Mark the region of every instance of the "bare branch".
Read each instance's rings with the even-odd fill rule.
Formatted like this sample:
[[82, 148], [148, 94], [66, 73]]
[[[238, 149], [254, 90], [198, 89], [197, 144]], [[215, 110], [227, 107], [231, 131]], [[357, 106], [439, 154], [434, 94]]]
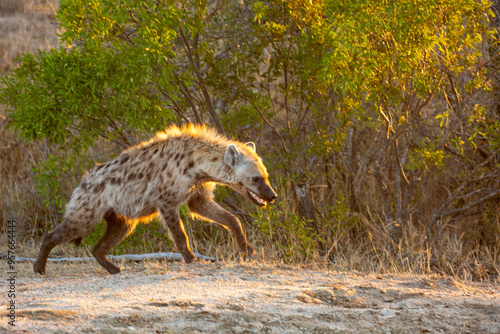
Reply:
[[482, 203], [494, 198], [499, 197], [500, 197], [500, 189], [497, 190], [477, 200], [466, 206], [452, 210], [444, 212], [441, 216], [442, 217], [452, 215], [466, 211]]
[[434, 213], [427, 225], [427, 234], [429, 235], [430, 231], [433, 227], [437, 220], [447, 215], [454, 214], [456, 210], [460, 210], [456, 212], [461, 212], [467, 210], [476, 205], [489, 199], [492, 194], [495, 198], [495, 194], [499, 195], [500, 190], [496, 191], [469, 205], [465, 207], [466, 209], [459, 208], [451, 211], [444, 212], [445, 208], [451, 204], [471, 181], [475, 179], [470, 177], [475, 174], [477, 170], [486, 164], [497, 155], [500, 150], [497, 150], [490, 155], [490, 157], [481, 163], [477, 165], [465, 179], [463, 183], [449, 196], [448, 200], [439, 207]]
[[[197, 51], [196, 51], [193, 58], [193, 52], [187, 39], [181, 27], [178, 35], [183, 44], [186, 54], [195, 74], [198, 81], [198, 85], [201, 90], [207, 109], [218, 130], [222, 134], [226, 134], [219, 117], [213, 105], [212, 100], [204, 83], [204, 80], [200, 72], [200, 63], [194, 58], [199, 56]], [[195, 37], [195, 47], [198, 43], [199, 35], [197, 34]]]

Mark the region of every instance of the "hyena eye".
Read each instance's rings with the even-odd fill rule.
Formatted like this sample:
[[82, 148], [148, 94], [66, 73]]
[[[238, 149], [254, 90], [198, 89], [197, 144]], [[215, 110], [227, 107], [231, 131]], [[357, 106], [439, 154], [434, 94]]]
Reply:
[[259, 176], [254, 176], [253, 178], [252, 176], [252, 181], [256, 183], [262, 180], [263, 178]]

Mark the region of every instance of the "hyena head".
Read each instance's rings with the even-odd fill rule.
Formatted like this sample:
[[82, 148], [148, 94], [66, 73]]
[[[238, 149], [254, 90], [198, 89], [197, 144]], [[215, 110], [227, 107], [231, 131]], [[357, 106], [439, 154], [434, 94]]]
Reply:
[[267, 171], [260, 158], [255, 152], [255, 143], [246, 143], [245, 146], [239, 148], [234, 144], [230, 144], [226, 150], [224, 158], [224, 162], [233, 170], [233, 179], [230, 186], [235, 190], [254, 203], [260, 206], [266, 206], [266, 202], [273, 202], [277, 196], [275, 192], [269, 184]]

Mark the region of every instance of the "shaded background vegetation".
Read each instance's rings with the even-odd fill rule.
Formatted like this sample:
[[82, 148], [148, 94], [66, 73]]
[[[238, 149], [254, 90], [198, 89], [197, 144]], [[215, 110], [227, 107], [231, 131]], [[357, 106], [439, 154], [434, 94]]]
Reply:
[[[2, 104], [2, 221], [14, 218], [24, 236], [33, 241], [60, 221], [64, 206], [84, 171], [173, 123], [207, 123], [232, 138], [255, 141], [280, 197], [278, 202], [261, 211], [226, 189], [220, 188], [216, 197], [242, 220], [251, 242], [257, 245], [266, 257], [277, 261], [322, 263], [349, 269], [387, 271], [441, 272], [477, 279], [496, 279], [500, 270], [500, 113], [497, 90], [499, 65], [497, 37], [497, 4], [484, 1], [337, 1], [154, 1], [62, 0], [55, 19], [56, 1], [6, 1], [0, 9], [9, 17], [28, 15], [34, 4], [61, 33], [60, 44], [34, 45], [48, 50], [23, 54], [14, 66], [6, 55], [0, 97]], [[196, 250], [230, 258], [235, 248], [230, 235], [215, 226], [192, 224], [183, 208], [183, 215]], [[166, 236], [143, 229], [127, 240], [117, 251], [149, 251], [172, 246], [161, 242]], [[34, 51], [28, 46], [15, 52]], [[86, 240], [92, 244], [95, 233]]]

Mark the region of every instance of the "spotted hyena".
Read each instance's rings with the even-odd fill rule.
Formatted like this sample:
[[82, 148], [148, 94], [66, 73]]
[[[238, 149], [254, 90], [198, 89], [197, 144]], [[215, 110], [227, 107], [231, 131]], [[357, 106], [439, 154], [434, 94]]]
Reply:
[[262, 206], [275, 200], [276, 194], [268, 182], [268, 175], [260, 157], [256, 153], [254, 143], [245, 144], [230, 140], [203, 126], [188, 125], [182, 128], [173, 126], [148, 141], [126, 150], [113, 160], [95, 167], [84, 176], [80, 184], [74, 191], [70, 201], [67, 206], [63, 222], [52, 231], [44, 236], [39, 255], [34, 265], [34, 271], [43, 275], [46, 271], [46, 261], [51, 250], [58, 244], [73, 241], [78, 244], [104, 217], [107, 224], [105, 233], [92, 250], [97, 261], [111, 274], [119, 273], [120, 269], [107, 260], [106, 254], [135, 229], [137, 223], [149, 221], [154, 214], [160, 214], [162, 222], [169, 230], [186, 264], [196, 259], [189, 246], [188, 238], [179, 215], [179, 206], [186, 202], [192, 214], [222, 225], [233, 231], [241, 251], [246, 254], [252, 255], [256, 252], [247, 241], [239, 220], [213, 201], [213, 190], [217, 184], [229, 186], [257, 205]]

